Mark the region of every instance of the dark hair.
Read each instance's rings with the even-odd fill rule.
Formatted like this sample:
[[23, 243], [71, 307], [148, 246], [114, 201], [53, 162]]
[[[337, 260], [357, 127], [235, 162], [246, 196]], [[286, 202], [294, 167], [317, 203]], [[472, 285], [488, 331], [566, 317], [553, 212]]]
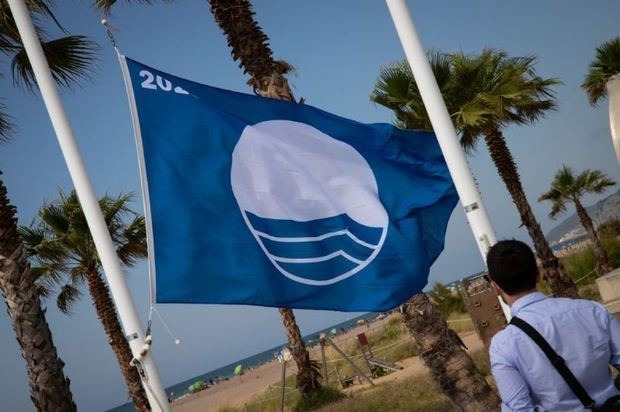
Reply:
[[487, 255], [487, 264], [490, 278], [507, 294], [513, 295], [536, 288], [536, 283], [538, 271], [535, 255], [527, 244], [517, 240], [504, 240], [495, 244], [489, 251]]

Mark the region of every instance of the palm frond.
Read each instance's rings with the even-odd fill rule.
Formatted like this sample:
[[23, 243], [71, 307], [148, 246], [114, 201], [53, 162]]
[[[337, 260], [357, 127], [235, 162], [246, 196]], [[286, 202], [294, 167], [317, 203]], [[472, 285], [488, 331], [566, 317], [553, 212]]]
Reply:
[[571, 168], [565, 165], [557, 171], [552, 182], [550, 190], [539, 197], [539, 201], [552, 201], [552, 208], [549, 217], [554, 218], [559, 214], [566, 210], [566, 202], [572, 202], [577, 203], [586, 192], [593, 193], [601, 193], [607, 188], [616, 184], [616, 182], [609, 178], [601, 171], [587, 169], [578, 175], [574, 174]]
[[53, 203], [46, 203], [39, 211], [39, 216], [43, 225], [50, 230], [59, 235], [67, 233], [70, 226], [69, 217], [66, 212], [66, 208], [62, 207], [62, 205]]
[[61, 24], [55, 15], [52, 10], [53, 5], [53, 1], [47, 0], [27, 0], [26, 5], [31, 12], [35, 14], [39, 14], [47, 17], [51, 19], [60, 30], [66, 33], [68, 32], [65, 29]]
[[62, 273], [52, 270], [47, 266], [43, 265], [41, 266], [33, 266], [31, 270], [34, 276], [35, 281], [34, 286], [36, 292], [40, 297], [45, 299], [51, 297], [55, 292], [59, 284], [62, 284]]
[[[74, 285], [78, 285], [82, 283], [86, 276], [88, 271], [92, 271], [96, 270], [96, 267], [85, 267], [84, 262], [80, 262], [66, 271], [68, 273], [68, 277]], [[90, 261], [86, 262], [90, 264]]]
[[380, 72], [380, 76], [370, 97], [372, 101], [386, 106], [390, 108], [393, 106], [406, 104], [410, 98], [410, 92], [412, 87], [413, 75], [407, 62], [403, 61], [381, 68]]
[[42, 280], [44, 279], [52, 284], [57, 284], [61, 283], [65, 273], [69, 268], [69, 266], [65, 260], [56, 261], [47, 259], [41, 256], [37, 256], [37, 261], [38, 265], [32, 267], [36, 272], [38, 279]]
[[586, 169], [580, 176], [582, 182], [581, 184], [584, 191], [591, 193], [599, 194], [605, 191], [609, 187], [616, 185], [616, 182], [610, 178], [604, 173], [598, 170], [592, 170]]
[[36, 249], [45, 239], [45, 230], [43, 226], [34, 224], [30, 227], [24, 226], [19, 226], [17, 231], [23, 242], [27, 252], [29, 256], [36, 255]]
[[75, 302], [79, 300], [81, 296], [80, 290], [75, 287], [71, 284], [64, 284], [61, 288], [59, 293], [57, 297], [57, 305], [61, 312], [62, 312], [66, 315], [71, 315], [72, 313], [71, 309]]
[[1, 99], [0, 102], [0, 143], [8, 140], [11, 133], [14, 128], [14, 125], [6, 110], [7, 110], [5, 105]]
[[[393, 111], [396, 118], [396, 124], [400, 127], [417, 130], [432, 130], [432, 126], [411, 70], [407, 61], [400, 61], [381, 68], [379, 77], [370, 96], [370, 100]], [[445, 54], [431, 49], [428, 54], [430, 64], [442, 94], [450, 96], [451, 88], [450, 57]], [[445, 101], [451, 101], [447, 97]]]
[[132, 200], [134, 196], [133, 193], [128, 193], [124, 194], [122, 193], [115, 198], [106, 195], [100, 199], [99, 203], [104, 213], [104, 219], [108, 225], [113, 225], [123, 218], [124, 215], [131, 213], [131, 209], [129, 208], [129, 204]]
[[67, 245], [61, 239], [54, 237], [50, 237], [41, 242], [34, 250], [36, 254], [36, 256], [42, 260], [49, 262], [54, 262], [58, 265], [67, 263], [67, 261], [71, 259], [71, 250], [67, 248]]
[[[20, 232], [31, 256], [38, 281], [43, 286], [54, 289], [62, 284], [57, 302], [62, 311], [68, 312], [73, 301], [79, 297], [78, 292], [87, 274], [100, 269], [100, 261], [78, 197], [75, 190], [66, 193], [61, 190], [57, 200], [45, 203], [39, 211], [39, 219], [29, 226], [20, 228]], [[121, 194], [115, 197], [107, 195], [102, 197], [99, 202], [113, 241], [119, 253], [119, 257], [125, 266], [132, 266], [140, 259], [146, 257], [146, 232], [144, 218], [129, 208], [133, 194], [129, 193]]]
[[558, 189], [553, 188], [549, 191], [544, 193], [540, 196], [538, 200], [539, 202], [546, 201], [552, 201], [552, 207], [549, 216], [551, 219], [555, 219], [558, 215], [566, 211], [566, 199], [562, 193]]
[[[55, 81], [62, 87], [66, 89], [71, 89], [73, 85], [90, 78], [89, 74], [94, 68], [94, 63], [98, 47], [85, 36], [67, 36], [54, 40], [42, 42], [43, 49]], [[14, 55], [11, 64], [14, 82], [17, 85], [22, 86], [31, 91], [37, 86], [33, 71], [24, 49], [20, 48]]]
[[50, 297], [53, 294], [54, 290], [50, 288], [49, 288], [43, 283], [38, 282], [33, 285], [35, 293], [39, 296], [40, 299], [46, 299]]
[[599, 100], [607, 96], [606, 83], [615, 75], [620, 74], [620, 36], [601, 44], [597, 49], [595, 58], [589, 66], [589, 70], [581, 86], [587, 93], [590, 105], [596, 106]]
[[117, 254], [119, 258], [126, 266], [130, 267], [136, 264], [139, 259], [147, 258], [146, 227], [144, 217], [140, 215], [135, 217], [131, 223], [122, 231], [122, 237], [118, 240]]

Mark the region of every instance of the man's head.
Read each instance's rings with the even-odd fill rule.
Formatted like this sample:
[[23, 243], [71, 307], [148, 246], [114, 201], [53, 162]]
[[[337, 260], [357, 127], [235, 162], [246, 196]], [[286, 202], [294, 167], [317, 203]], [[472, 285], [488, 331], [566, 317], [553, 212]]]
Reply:
[[487, 265], [489, 272], [489, 276], [495, 288], [499, 288], [505, 295], [514, 296], [530, 291], [536, 288], [536, 284], [538, 280], [538, 269], [535, 257], [529, 246], [522, 242], [515, 240], [505, 240], [497, 243], [490, 249], [487, 255]]

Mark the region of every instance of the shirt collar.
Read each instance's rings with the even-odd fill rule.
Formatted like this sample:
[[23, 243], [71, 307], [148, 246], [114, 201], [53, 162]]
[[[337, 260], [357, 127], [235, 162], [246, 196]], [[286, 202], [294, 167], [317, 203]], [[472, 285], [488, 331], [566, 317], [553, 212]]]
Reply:
[[520, 310], [529, 305], [547, 298], [543, 293], [537, 291], [528, 294], [518, 299], [512, 304], [511, 308], [511, 312], [512, 316], [516, 316]]

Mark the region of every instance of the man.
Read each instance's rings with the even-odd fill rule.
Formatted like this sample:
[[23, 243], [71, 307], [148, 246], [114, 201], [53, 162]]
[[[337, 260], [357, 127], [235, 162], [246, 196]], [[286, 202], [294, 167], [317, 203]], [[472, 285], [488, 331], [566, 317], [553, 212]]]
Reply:
[[[614, 385], [609, 366], [620, 367], [620, 324], [605, 309], [603, 305], [593, 301], [562, 298], [550, 298], [537, 291], [536, 287], [539, 277], [535, 256], [526, 244], [516, 240], [500, 241], [492, 247], [487, 256], [487, 264], [492, 286], [496, 292], [511, 308], [511, 314], [527, 322], [542, 335], [549, 344], [565, 361], [568, 367], [595, 402], [597, 407], [601, 407], [607, 399], [620, 393]], [[502, 400], [502, 411], [585, 411], [582, 404], [551, 363], [537, 344], [519, 328], [513, 325], [509, 325], [493, 337], [490, 347], [491, 366]]]

